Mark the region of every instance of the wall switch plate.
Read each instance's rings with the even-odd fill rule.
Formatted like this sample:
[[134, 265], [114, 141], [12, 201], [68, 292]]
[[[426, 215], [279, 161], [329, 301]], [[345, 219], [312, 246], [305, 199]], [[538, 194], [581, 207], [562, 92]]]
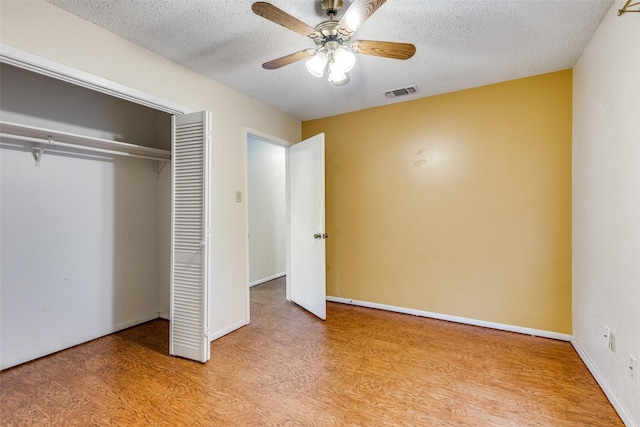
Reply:
[[607, 348], [610, 348], [610, 331], [609, 327], [605, 325], [604, 328], [604, 342]]
[[629, 374], [634, 381], [638, 382], [637, 361], [637, 360], [633, 355], [629, 355], [629, 367], [628, 365], [629, 370]]
[[236, 203], [241, 203], [242, 201], [242, 192], [240, 191], [236, 191]]

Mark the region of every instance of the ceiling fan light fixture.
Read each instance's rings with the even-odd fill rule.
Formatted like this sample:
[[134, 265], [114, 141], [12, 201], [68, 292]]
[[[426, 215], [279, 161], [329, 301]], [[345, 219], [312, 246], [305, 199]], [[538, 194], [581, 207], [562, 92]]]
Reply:
[[306, 66], [309, 72], [313, 75], [317, 77], [321, 77], [324, 75], [324, 71], [327, 65], [328, 61], [328, 57], [324, 51], [318, 50], [316, 54], [306, 61]]
[[347, 74], [343, 74], [340, 79], [341, 80], [330, 80], [331, 83], [335, 86], [343, 86], [350, 82], [350, 78], [349, 77]]
[[334, 51], [334, 61], [342, 70], [345, 73], [351, 70], [355, 64], [355, 54], [351, 51], [346, 48], [340, 47]]
[[342, 86], [347, 84], [350, 80], [349, 76], [346, 73], [341, 67], [334, 62], [329, 63], [329, 74], [328, 81], [332, 83], [336, 86]]

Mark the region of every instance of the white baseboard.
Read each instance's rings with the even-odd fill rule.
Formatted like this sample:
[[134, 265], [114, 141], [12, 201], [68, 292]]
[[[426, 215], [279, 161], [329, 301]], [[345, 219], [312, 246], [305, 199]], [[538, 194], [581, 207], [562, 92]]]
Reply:
[[282, 277], [286, 275], [286, 272], [281, 272], [283, 273], [278, 273], [274, 275], [257, 280], [249, 283], [249, 287], [252, 287], [278, 278]]
[[7, 359], [0, 361], [0, 371], [17, 365], [70, 348], [87, 342], [146, 322], [158, 318], [159, 312], [154, 312], [129, 321], [119, 323], [108, 327], [102, 328], [94, 332], [84, 335], [74, 337], [51, 346], [42, 348]]
[[244, 319], [226, 328], [220, 330], [213, 333], [209, 333], [208, 335], [209, 341], [210, 342], [223, 336], [238, 329], [243, 326], [247, 325], [249, 323]]
[[459, 323], [524, 334], [570, 342], [571, 336], [566, 334], [517, 326], [485, 321], [462, 317], [443, 314], [389, 305], [350, 299], [331, 296], [326, 296], [327, 301], [360, 306], [413, 315], [417, 316], [449, 321]]
[[590, 359], [587, 354], [573, 336], [570, 341], [574, 348], [593, 376], [609, 400], [620, 417], [627, 427], [638, 427], [624, 409], [621, 404], [617, 399], [615, 394], [611, 389], [599, 371]]
[[166, 320], [170, 320], [170, 313], [167, 313], [162, 311], [158, 313], [158, 318], [160, 318]]

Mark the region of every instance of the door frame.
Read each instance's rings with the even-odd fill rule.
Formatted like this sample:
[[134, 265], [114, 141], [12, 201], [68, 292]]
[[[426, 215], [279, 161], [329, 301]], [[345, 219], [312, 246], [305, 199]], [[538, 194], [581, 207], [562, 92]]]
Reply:
[[250, 274], [249, 233], [249, 220], [248, 203], [249, 199], [248, 182], [248, 151], [249, 137], [251, 136], [265, 142], [280, 146], [285, 148], [285, 174], [286, 196], [286, 226], [285, 241], [286, 277], [285, 281], [286, 295], [286, 300], [291, 301], [291, 294], [290, 283], [288, 279], [290, 275], [290, 253], [289, 230], [290, 223], [289, 210], [289, 147], [296, 143], [247, 127], [243, 127], [243, 139], [244, 187], [243, 191], [245, 196], [244, 205], [245, 229], [245, 284], [246, 300], [245, 298], [246, 323], [250, 324]]

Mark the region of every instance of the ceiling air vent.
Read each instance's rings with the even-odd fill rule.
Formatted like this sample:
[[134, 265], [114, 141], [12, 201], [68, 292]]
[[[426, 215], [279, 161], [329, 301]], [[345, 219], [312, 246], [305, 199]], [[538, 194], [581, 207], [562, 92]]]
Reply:
[[405, 87], [386, 91], [384, 93], [387, 98], [393, 98], [401, 96], [409, 95], [414, 94], [418, 92], [418, 89], [416, 85], [412, 85], [414, 86]]

